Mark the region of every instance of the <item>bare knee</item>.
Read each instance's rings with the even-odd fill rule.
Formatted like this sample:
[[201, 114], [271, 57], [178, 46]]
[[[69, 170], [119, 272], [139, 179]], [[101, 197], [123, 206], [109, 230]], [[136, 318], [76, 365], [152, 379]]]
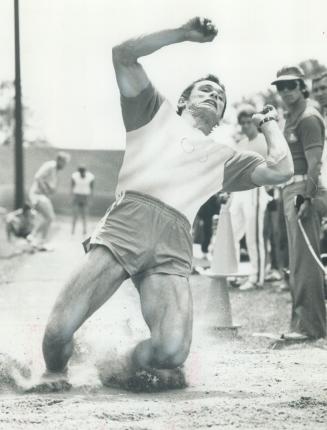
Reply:
[[49, 225], [53, 222], [55, 221], [55, 214], [53, 213], [43, 213], [42, 215], [44, 219], [45, 223], [49, 224]]
[[187, 358], [190, 350], [191, 340], [191, 336], [187, 335], [183, 336], [182, 332], [174, 332], [162, 339], [155, 341], [153, 345], [154, 351], [154, 360], [160, 367], [167, 368], [174, 368], [182, 365]]

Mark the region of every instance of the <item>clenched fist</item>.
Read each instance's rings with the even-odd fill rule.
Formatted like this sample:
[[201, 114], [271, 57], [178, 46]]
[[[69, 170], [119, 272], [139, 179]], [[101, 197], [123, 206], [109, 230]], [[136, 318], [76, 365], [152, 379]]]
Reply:
[[190, 20], [185, 24], [181, 27], [184, 31], [186, 40], [200, 43], [212, 41], [216, 37], [218, 30], [212, 22], [212, 21], [206, 18], [195, 17]]
[[277, 121], [278, 119], [278, 114], [275, 108], [271, 105], [266, 105], [262, 111], [257, 113], [252, 116], [254, 123], [258, 128], [266, 122], [273, 120]]

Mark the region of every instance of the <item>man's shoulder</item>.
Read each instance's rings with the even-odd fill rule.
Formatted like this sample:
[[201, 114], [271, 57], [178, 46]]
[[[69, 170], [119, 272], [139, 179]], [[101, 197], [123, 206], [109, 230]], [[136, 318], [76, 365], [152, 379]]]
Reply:
[[88, 171], [86, 172], [86, 176], [89, 180], [93, 180], [95, 177], [95, 176], [92, 172]]
[[126, 97], [121, 94], [121, 101], [122, 113], [125, 126], [127, 132], [133, 131], [138, 129], [149, 123], [153, 119], [165, 100], [165, 99], [150, 82], [139, 94], [133, 97]]
[[51, 160], [44, 162], [40, 167], [36, 175], [45, 175], [50, 173], [51, 172], [56, 170], [56, 161], [54, 160]]
[[323, 125], [324, 123], [324, 121], [322, 116], [317, 108], [308, 102], [303, 112], [300, 116], [299, 119], [299, 123], [304, 120], [310, 118], [317, 118]]
[[41, 167], [45, 169], [55, 169], [56, 167], [56, 161], [54, 160], [49, 160], [45, 162], [44, 162], [42, 166]]

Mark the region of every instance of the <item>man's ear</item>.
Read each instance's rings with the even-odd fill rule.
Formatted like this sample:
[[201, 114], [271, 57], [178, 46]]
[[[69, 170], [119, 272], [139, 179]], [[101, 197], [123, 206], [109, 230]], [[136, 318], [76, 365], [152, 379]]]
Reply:
[[177, 108], [178, 106], [178, 110], [182, 109], [183, 110], [186, 106], [186, 100], [184, 96], [181, 96], [178, 101]]

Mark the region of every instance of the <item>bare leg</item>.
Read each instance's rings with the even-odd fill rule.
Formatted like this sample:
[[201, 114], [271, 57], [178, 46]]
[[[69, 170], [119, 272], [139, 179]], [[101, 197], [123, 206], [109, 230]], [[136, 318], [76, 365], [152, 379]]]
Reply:
[[15, 234], [15, 232], [14, 228], [11, 223], [6, 223], [6, 229], [7, 241], [10, 242], [12, 241], [12, 236], [16, 235]]
[[72, 234], [76, 233], [75, 232], [75, 229], [78, 216], [78, 212], [79, 210], [78, 206], [74, 201], [72, 211], [73, 212], [72, 223]]
[[189, 353], [192, 337], [193, 309], [192, 298], [188, 281], [186, 278], [174, 275], [158, 274], [154, 274], [143, 279], [138, 286], [140, 294], [142, 312], [145, 320], [151, 332], [151, 338], [138, 344], [133, 353], [133, 363], [138, 368], [145, 369], [149, 368], [172, 369], [182, 365]]
[[106, 247], [98, 246], [87, 254], [81, 266], [71, 277], [60, 294], [51, 313], [46, 329], [43, 341], [43, 353], [48, 371], [53, 372], [63, 372], [73, 351], [73, 336], [75, 332], [84, 322], [88, 318], [102, 305], [110, 298], [128, 276], [126, 272]]
[[83, 233], [84, 234], [86, 234], [87, 230], [86, 217], [87, 211], [87, 207], [85, 204], [81, 206], [80, 211], [82, 219]]
[[50, 227], [55, 218], [55, 213], [51, 201], [47, 197], [43, 196], [43, 198], [39, 200], [37, 204], [36, 209], [39, 214], [41, 218], [39, 222], [33, 230], [32, 235], [34, 238], [41, 237], [43, 241], [47, 238]]

